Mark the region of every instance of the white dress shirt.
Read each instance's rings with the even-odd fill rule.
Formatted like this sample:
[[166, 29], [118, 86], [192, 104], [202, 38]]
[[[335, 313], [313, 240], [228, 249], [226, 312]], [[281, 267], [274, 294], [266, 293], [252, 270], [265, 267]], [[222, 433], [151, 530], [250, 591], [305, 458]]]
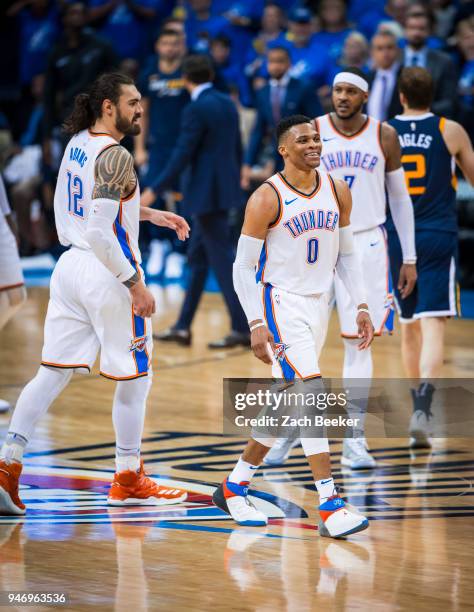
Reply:
[[203, 91], [213, 86], [211, 82], [207, 82], [197, 86], [192, 92], [191, 95], [191, 101], [195, 101]]
[[388, 110], [396, 84], [399, 67], [399, 63], [394, 63], [390, 69], [378, 69], [375, 74], [374, 80], [371, 87], [368, 103], [368, 114], [372, 117], [384, 122], [388, 117]]
[[427, 60], [427, 47], [424, 47], [418, 50], [413, 49], [407, 45], [405, 49], [405, 53], [404, 66], [407, 67], [417, 66], [422, 68], [426, 68]]

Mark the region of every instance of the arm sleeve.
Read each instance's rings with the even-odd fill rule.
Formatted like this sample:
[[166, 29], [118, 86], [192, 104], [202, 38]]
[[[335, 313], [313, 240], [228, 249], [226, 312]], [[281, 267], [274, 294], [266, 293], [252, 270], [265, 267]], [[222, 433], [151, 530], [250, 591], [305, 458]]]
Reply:
[[117, 201], [105, 198], [93, 199], [92, 205], [87, 224], [87, 228], [85, 236], [92, 250], [96, 256], [102, 263], [120, 282], [124, 282], [130, 278], [137, 272], [125, 255], [113, 230], [113, 224], [120, 208]]
[[264, 242], [263, 240], [242, 234], [241, 235], [238, 242], [236, 258], [233, 267], [233, 277], [234, 287], [243, 309], [249, 322], [259, 319], [264, 320], [262, 304], [259, 293], [259, 288], [256, 282], [255, 273], [255, 268], [260, 256]]
[[405, 182], [403, 167], [386, 174], [386, 184], [390, 209], [395, 227], [400, 241], [404, 263], [416, 263], [415, 235], [415, 227], [413, 207]]
[[336, 265], [336, 272], [343, 283], [353, 302], [357, 306], [364, 303], [367, 303], [367, 299], [365, 285], [360, 264], [354, 249], [352, 229], [350, 225], [339, 229], [339, 253]]
[[184, 168], [189, 162], [194, 155], [200, 143], [206, 127], [193, 102], [187, 106], [183, 112], [179, 136], [168, 163], [164, 169], [150, 185], [155, 193], [163, 192], [168, 188], [172, 187], [175, 180], [182, 172]]

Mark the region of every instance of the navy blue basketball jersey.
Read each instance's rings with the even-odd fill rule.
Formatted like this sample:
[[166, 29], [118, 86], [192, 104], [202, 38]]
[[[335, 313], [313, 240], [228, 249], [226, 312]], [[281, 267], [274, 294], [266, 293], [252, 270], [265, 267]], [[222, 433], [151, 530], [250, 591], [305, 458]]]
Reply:
[[453, 232], [457, 232], [456, 191], [455, 162], [446, 145], [442, 135], [445, 119], [430, 113], [418, 116], [407, 116], [399, 115], [389, 121], [398, 133], [402, 151], [402, 162], [408, 189], [414, 206], [415, 222], [415, 229], [428, 229]]

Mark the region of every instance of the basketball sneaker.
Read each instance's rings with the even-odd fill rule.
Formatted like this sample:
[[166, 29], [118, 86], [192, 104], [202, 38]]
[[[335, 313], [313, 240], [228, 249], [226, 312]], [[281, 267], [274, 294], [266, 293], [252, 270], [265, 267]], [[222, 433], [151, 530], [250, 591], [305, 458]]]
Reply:
[[0, 414], [6, 413], [10, 411], [11, 407], [11, 405], [8, 401], [1, 399], [0, 400]]
[[291, 450], [293, 448], [299, 444], [298, 430], [295, 430], [295, 434], [284, 438], [277, 438], [272, 447], [264, 458], [263, 463], [269, 466], [276, 466], [284, 464], [288, 458]]
[[430, 434], [431, 432], [431, 413], [428, 413], [422, 410], [416, 410], [411, 417], [409, 429], [410, 439], [410, 448], [415, 449], [428, 449], [432, 447], [432, 443]]
[[346, 536], [367, 529], [369, 525], [367, 518], [348, 510], [343, 499], [336, 495], [329, 498], [319, 506], [320, 521], [318, 527], [320, 536], [337, 538]]
[[158, 506], [176, 504], [187, 499], [187, 492], [181, 489], [160, 486], [145, 474], [142, 460], [138, 472], [130, 470], [115, 473], [108, 497], [108, 504], [114, 506], [145, 505]]
[[368, 451], [367, 444], [365, 437], [360, 437], [356, 438], [346, 438], [343, 442], [343, 448], [341, 460], [341, 464], [354, 470], [365, 469], [374, 469], [376, 466], [376, 462]]
[[17, 462], [8, 463], [4, 460], [0, 460], [0, 516], [9, 515], [24, 515], [26, 511], [26, 507], [22, 502], [19, 496], [19, 480], [22, 469], [22, 464]]
[[246, 526], [265, 526], [268, 522], [266, 515], [257, 509], [248, 497], [248, 488], [249, 482], [233, 483], [227, 479], [218, 486], [213, 495], [213, 503], [222, 510], [231, 516], [239, 525]]

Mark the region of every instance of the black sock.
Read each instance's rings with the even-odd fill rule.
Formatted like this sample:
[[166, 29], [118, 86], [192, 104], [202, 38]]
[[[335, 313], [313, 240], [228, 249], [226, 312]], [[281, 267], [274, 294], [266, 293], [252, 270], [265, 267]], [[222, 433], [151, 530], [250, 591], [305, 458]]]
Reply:
[[411, 389], [412, 398], [413, 402], [413, 408], [415, 413], [418, 409], [419, 410], [425, 413], [428, 418], [432, 416], [431, 408], [432, 400], [435, 388], [432, 384], [428, 383], [421, 383], [417, 390]]

